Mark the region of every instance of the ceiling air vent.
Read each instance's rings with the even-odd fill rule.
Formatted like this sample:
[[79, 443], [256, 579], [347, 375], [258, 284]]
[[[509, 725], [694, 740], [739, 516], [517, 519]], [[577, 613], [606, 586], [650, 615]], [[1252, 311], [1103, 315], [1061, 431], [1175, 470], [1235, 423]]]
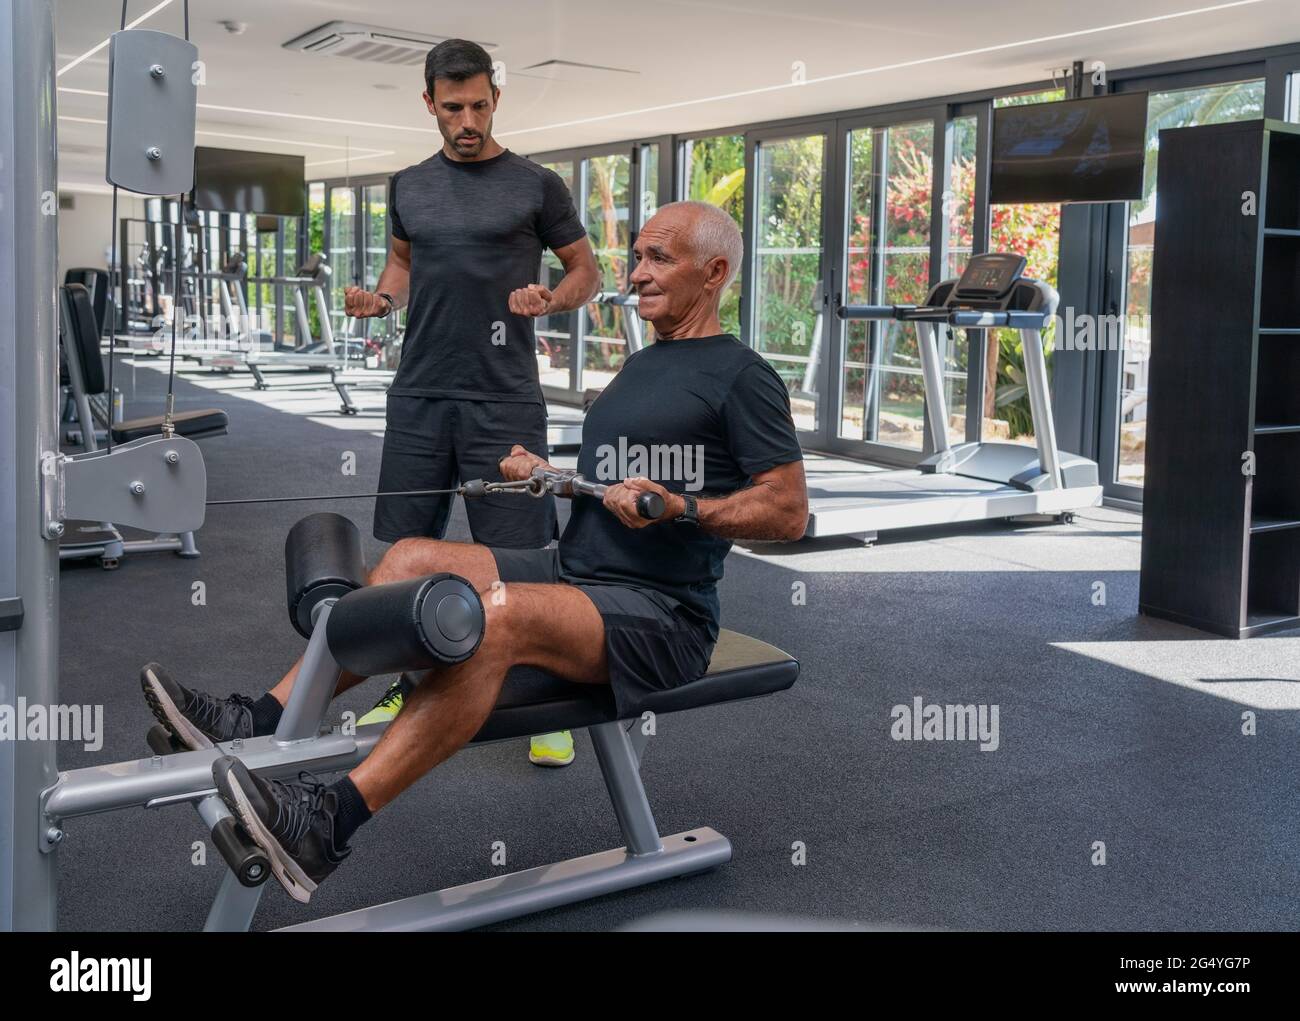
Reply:
[[[284, 48], [313, 53], [344, 57], [380, 64], [418, 66], [423, 64], [429, 49], [450, 37], [391, 29], [345, 21], [333, 21], [320, 26], [283, 44]], [[496, 47], [495, 43], [479, 42], [481, 46], [490, 51]]]

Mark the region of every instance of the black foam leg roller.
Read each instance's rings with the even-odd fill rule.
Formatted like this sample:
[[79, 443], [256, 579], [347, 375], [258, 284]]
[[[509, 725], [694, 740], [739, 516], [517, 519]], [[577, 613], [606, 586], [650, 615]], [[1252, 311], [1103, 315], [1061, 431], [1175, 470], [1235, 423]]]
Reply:
[[284, 545], [289, 616], [294, 628], [305, 638], [311, 635], [313, 610], [322, 600], [340, 597], [364, 585], [366, 574], [362, 557], [360, 532], [350, 519], [332, 513], [318, 513], [302, 518], [291, 530]]
[[359, 589], [344, 596], [330, 611], [326, 634], [331, 654], [340, 666], [360, 677], [432, 668], [437, 665], [461, 662], [475, 653], [482, 639], [485, 619], [482, 601], [470, 583], [456, 575], [446, 573]]

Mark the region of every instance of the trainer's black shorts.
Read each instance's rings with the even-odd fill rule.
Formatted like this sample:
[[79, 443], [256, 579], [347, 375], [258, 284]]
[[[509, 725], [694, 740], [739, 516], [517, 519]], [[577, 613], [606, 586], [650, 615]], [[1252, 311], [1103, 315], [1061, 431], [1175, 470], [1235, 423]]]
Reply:
[[[499, 462], [517, 442], [543, 458], [548, 457], [546, 414], [544, 405], [401, 396], [389, 394], [379, 484], [380, 492], [453, 488], [470, 479], [500, 480]], [[541, 499], [518, 494], [501, 494], [466, 501], [466, 513], [474, 542], [505, 548], [541, 548], [558, 536], [554, 498], [548, 494]], [[408, 537], [444, 538], [454, 498], [452, 494], [438, 496], [377, 498], [372, 529], [376, 538], [389, 543]]]
[[649, 588], [591, 582], [565, 576], [560, 567], [558, 546], [545, 549], [492, 549], [500, 579], [505, 582], [536, 583], [568, 583], [584, 591], [602, 616], [610, 681], [619, 715], [625, 719], [640, 715], [647, 695], [681, 686], [702, 677], [707, 670], [715, 642], [708, 624], [671, 597]]

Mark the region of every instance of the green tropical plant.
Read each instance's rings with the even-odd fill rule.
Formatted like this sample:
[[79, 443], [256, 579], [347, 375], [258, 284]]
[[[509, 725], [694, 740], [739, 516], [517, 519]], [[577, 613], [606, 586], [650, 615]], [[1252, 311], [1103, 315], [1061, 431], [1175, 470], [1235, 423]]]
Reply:
[[743, 186], [745, 175], [745, 170], [743, 166], [726, 174], [718, 180], [702, 195], [701, 200], [722, 208], [726, 208], [732, 199]]

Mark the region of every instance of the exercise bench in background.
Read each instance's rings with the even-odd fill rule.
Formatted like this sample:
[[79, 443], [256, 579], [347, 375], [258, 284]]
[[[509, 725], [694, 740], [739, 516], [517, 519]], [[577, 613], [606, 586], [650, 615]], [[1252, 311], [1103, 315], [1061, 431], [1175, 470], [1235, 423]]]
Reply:
[[[100, 332], [90, 293], [84, 285], [73, 283], [61, 287], [62, 360], [67, 372], [69, 390], [79, 425], [77, 439], [87, 453], [99, 450], [99, 436], [111, 435], [115, 445], [162, 434], [164, 418], [160, 415], [113, 422], [115, 395], [108, 393], [107, 375], [100, 347]], [[60, 540], [60, 560], [97, 557], [106, 569], [116, 568], [125, 553], [172, 551], [183, 557], [199, 557], [193, 533], [161, 534], [151, 539], [126, 540], [111, 522], [69, 522]], [[222, 409], [198, 409], [173, 414], [174, 434], [194, 440], [224, 435], [228, 432], [228, 414]], [[106, 397], [102, 411], [95, 408], [95, 398]]]

